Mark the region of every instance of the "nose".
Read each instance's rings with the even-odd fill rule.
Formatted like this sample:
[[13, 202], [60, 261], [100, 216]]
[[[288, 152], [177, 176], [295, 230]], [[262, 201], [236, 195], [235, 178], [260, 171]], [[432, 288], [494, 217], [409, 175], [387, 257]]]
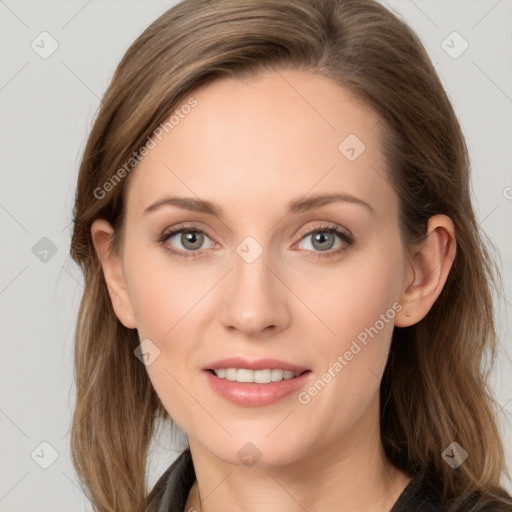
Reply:
[[221, 320], [225, 328], [229, 330], [236, 330], [248, 337], [255, 337], [270, 333], [276, 333], [288, 327], [291, 317], [289, 306], [289, 291], [283, 283], [284, 279], [270, 264], [267, 251], [263, 251], [255, 261], [248, 262], [236, 254], [234, 260], [234, 267], [227, 277], [230, 281], [224, 288], [224, 295], [222, 299], [222, 307]]

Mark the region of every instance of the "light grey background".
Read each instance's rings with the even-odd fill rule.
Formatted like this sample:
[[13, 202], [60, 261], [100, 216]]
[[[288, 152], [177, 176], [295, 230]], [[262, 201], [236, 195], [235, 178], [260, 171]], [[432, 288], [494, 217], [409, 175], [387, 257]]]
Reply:
[[[99, 103], [116, 65], [132, 41], [156, 17], [176, 3], [171, 1], [99, 0], [80, 1], [0, 0], [0, 45], [3, 51], [0, 72], [0, 224], [2, 233], [0, 286], [1, 336], [2, 344], [0, 402], [0, 511], [7, 512], [92, 510], [78, 487], [69, 452], [69, 429], [74, 400], [72, 358], [75, 321], [82, 290], [82, 274], [68, 255], [72, 206], [79, 159]], [[502, 407], [499, 417], [505, 440], [508, 460], [512, 467], [512, 343], [510, 334], [512, 247], [510, 226], [512, 218], [512, 2], [508, 0], [403, 0], [386, 2], [416, 30], [428, 50], [453, 103], [468, 142], [473, 165], [473, 186], [479, 221], [499, 250], [506, 294], [497, 301], [501, 343], [499, 363], [493, 377], [493, 386]], [[151, 482], [155, 481], [175, 457], [169, 437], [157, 438], [152, 455]], [[45, 60], [30, 47], [45, 37], [46, 51], [51, 41], [40, 33], [47, 31], [58, 44], [57, 50]], [[470, 45], [464, 53], [453, 59], [464, 47], [464, 39]], [[52, 454], [58, 458], [45, 470], [39, 465], [52, 463]], [[504, 479], [505, 486], [512, 492], [512, 481]]]

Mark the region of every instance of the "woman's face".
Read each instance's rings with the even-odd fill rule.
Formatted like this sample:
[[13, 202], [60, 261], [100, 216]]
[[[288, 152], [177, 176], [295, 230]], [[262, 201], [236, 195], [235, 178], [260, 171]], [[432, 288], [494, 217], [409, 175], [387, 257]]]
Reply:
[[[394, 320], [409, 272], [399, 232], [399, 199], [386, 178], [387, 173], [378, 138], [379, 116], [326, 77], [289, 69], [248, 81], [225, 78], [193, 93], [197, 106], [180, 110], [170, 130], [154, 140], [156, 144], [133, 172], [127, 195], [127, 216], [122, 262], [133, 318], [143, 346], [150, 355], [147, 372], [166, 410], [188, 435], [190, 443], [224, 460], [235, 463], [285, 464], [322, 449], [341, 451], [374, 433], [378, 427], [378, 391], [389, 350]], [[164, 201], [169, 198], [188, 199], [190, 208]], [[315, 200], [311, 198], [337, 194], [338, 200]]]

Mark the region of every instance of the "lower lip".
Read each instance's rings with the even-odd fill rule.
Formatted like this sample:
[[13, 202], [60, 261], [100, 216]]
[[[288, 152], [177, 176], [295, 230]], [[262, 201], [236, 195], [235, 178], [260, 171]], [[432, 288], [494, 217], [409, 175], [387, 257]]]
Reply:
[[220, 378], [208, 371], [205, 371], [206, 377], [210, 386], [217, 394], [235, 404], [248, 407], [259, 407], [272, 404], [302, 388], [306, 380], [310, 375], [312, 371], [307, 371], [297, 377], [267, 384], [247, 383], [242, 383], [230, 381], [224, 378]]

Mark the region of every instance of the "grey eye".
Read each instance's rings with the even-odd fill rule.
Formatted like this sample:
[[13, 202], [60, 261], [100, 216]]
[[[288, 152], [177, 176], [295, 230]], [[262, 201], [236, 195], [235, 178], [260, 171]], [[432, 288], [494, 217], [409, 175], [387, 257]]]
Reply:
[[195, 230], [182, 230], [173, 235], [168, 239], [170, 243], [180, 249], [188, 251], [195, 251], [200, 250], [203, 245], [205, 241], [205, 234]]
[[[322, 230], [314, 231], [304, 236], [301, 243], [301, 248], [311, 251], [322, 252], [341, 247], [343, 245], [340, 236], [336, 232], [327, 230]], [[337, 238], [339, 245], [335, 246]], [[311, 240], [310, 243], [306, 241]]]

